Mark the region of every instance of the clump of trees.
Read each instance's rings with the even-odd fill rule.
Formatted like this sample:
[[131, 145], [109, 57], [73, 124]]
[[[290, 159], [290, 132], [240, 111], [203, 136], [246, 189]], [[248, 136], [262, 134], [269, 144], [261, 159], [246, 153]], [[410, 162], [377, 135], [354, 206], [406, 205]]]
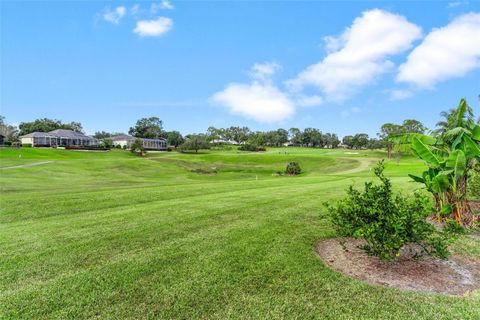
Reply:
[[406, 134], [424, 134], [427, 129], [422, 123], [416, 120], [412, 119], [406, 119], [400, 124], [387, 123], [381, 126], [379, 136], [384, 145], [387, 149], [387, 157], [390, 159], [395, 146], [399, 146], [398, 142], [397, 137]]
[[432, 212], [431, 201], [424, 195], [417, 193], [412, 197], [405, 197], [392, 191], [392, 185], [390, 181], [384, 174], [384, 164], [381, 160], [374, 169], [375, 174], [381, 183], [366, 182], [363, 191], [357, 190], [351, 185], [347, 191], [347, 197], [334, 204], [326, 204], [332, 215], [332, 222], [340, 236], [362, 238], [367, 242], [362, 248], [370, 254], [374, 255], [384, 260], [392, 260], [398, 257], [402, 248], [409, 244], [417, 244], [421, 249], [420, 254], [426, 254], [443, 258], [448, 258], [448, 233], [437, 231], [434, 226], [426, 221], [426, 217]]
[[135, 126], [131, 127], [128, 132], [132, 136], [140, 138], [155, 139], [163, 137], [163, 121], [156, 117], [151, 117], [149, 118], [144, 118], [140, 119], [136, 122]]
[[77, 122], [63, 123], [59, 120], [44, 118], [42, 119], [37, 119], [31, 122], [22, 122], [18, 125], [20, 130], [19, 135], [25, 135], [34, 132], [47, 132], [59, 129], [63, 129], [70, 130], [83, 133], [83, 128], [81, 123]]
[[211, 145], [208, 141], [206, 136], [202, 134], [193, 134], [191, 135], [187, 135], [186, 138], [185, 142], [183, 144], [179, 146], [179, 150], [182, 152], [193, 151], [197, 154], [199, 150], [206, 149], [210, 149]]
[[453, 217], [458, 223], [468, 226], [478, 221], [478, 216], [473, 215], [468, 202], [468, 187], [469, 177], [480, 161], [480, 125], [475, 122], [472, 108], [468, 105], [466, 100], [462, 99], [457, 108], [450, 111], [446, 116], [446, 121], [441, 122], [440, 127], [430, 136], [419, 134], [402, 135], [402, 139], [410, 141], [413, 150], [417, 156], [426, 162], [428, 168], [421, 176], [409, 175], [414, 181], [424, 184], [425, 188], [433, 195], [437, 217], [440, 221], [447, 217]]
[[5, 117], [1, 116], [0, 117], [0, 134], [4, 136], [4, 143], [8, 145], [10, 145], [18, 140], [18, 131], [17, 127], [9, 124], [5, 122]]

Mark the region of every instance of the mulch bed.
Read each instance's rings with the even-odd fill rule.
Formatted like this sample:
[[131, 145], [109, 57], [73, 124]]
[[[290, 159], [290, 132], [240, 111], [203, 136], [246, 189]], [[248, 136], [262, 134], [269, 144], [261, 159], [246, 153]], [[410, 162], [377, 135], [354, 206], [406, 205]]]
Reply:
[[380, 285], [406, 290], [440, 293], [451, 295], [465, 295], [480, 288], [480, 261], [471, 259], [463, 256], [453, 255], [446, 261], [425, 256], [416, 261], [412, 257], [415, 248], [410, 247], [402, 251], [397, 261], [391, 262], [382, 261], [375, 257], [369, 255], [358, 247], [364, 243], [361, 239], [330, 239], [320, 242], [316, 249], [318, 255], [328, 266], [345, 275], [371, 284]]

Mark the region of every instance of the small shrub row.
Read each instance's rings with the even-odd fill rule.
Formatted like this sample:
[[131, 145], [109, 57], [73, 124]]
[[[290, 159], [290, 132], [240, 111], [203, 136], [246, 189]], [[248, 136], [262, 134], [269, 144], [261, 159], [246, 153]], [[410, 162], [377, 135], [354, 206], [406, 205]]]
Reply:
[[266, 151], [266, 148], [264, 147], [259, 146], [252, 144], [242, 144], [244, 145], [240, 145], [238, 148], [239, 151], [248, 151], [253, 152]]

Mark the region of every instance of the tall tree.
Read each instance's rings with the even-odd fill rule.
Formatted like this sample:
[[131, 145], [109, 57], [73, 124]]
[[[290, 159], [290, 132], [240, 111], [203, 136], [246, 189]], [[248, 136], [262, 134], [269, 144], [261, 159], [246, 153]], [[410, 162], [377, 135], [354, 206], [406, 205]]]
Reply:
[[407, 119], [405, 121], [404, 119], [402, 126], [403, 128], [403, 132], [408, 133], [413, 133], [424, 134], [427, 129], [420, 121], [413, 119]]
[[291, 143], [295, 145], [301, 145], [302, 143], [302, 132], [300, 129], [296, 128], [290, 128], [289, 131], [289, 135]]
[[148, 118], [143, 118], [137, 121], [134, 127], [129, 128], [129, 134], [135, 137], [141, 138], [145, 138], [154, 139], [159, 138], [163, 136], [163, 122], [157, 117], [152, 117]]
[[379, 135], [380, 139], [384, 142], [387, 148], [387, 158], [391, 159], [392, 151], [394, 146], [394, 142], [392, 140], [393, 137], [402, 134], [404, 130], [403, 126], [396, 124], [390, 123], [386, 123], [381, 126]]
[[172, 145], [176, 148], [183, 143], [184, 143], [185, 139], [183, 137], [180, 132], [176, 131], [171, 131], [166, 133], [166, 137], [168, 144]]
[[79, 122], [63, 123], [59, 120], [44, 118], [42, 119], [37, 119], [31, 122], [21, 122], [19, 126], [20, 131], [19, 135], [25, 135], [34, 132], [48, 132], [53, 130], [60, 129], [72, 130], [78, 132], [83, 132], [82, 126]]
[[205, 134], [191, 134], [191, 135], [187, 135], [186, 138], [185, 142], [180, 146], [180, 149], [183, 153], [183, 151], [187, 151], [194, 150], [198, 154], [198, 150], [205, 149], [210, 149], [210, 145]]
[[0, 117], [0, 134], [4, 136], [5, 137], [4, 142], [5, 144], [5, 142], [9, 143], [17, 141], [18, 137], [18, 130], [16, 126], [10, 125], [5, 121], [5, 117], [1, 116]]

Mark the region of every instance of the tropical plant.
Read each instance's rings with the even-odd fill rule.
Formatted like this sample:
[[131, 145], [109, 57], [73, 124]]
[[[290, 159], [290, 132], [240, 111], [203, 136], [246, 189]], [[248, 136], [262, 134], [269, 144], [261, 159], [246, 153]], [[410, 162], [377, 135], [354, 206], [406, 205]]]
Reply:
[[136, 138], [132, 144], [131, 143], [130, 149], [132, 153], [136, 153], [143, 157], [145, 154], [145, 150], [143, 145], [143, 141], [139, 138]]
[[480, 160], [480, 126], [474, 120], [472, 111], [465, 99], [462, 99], [457, 108], [450, 112], [446, 121], [442, 122], [440, 130], [437, 130], [433, 137], [419, 134], [404, 135], [403, 139], [409, 140], [414, 153], [428, 164], [428, 170], [424, 171], [421, 176], [409, 175], [413, 180], [424, 184], [427, 190], [432, 193], [435, 200], [437, 218], [441, 219], [450, 215], [459, 223], [466, 225], [472, 224], [475, 220], [468, 203], [468, 178], [471, 171]]

